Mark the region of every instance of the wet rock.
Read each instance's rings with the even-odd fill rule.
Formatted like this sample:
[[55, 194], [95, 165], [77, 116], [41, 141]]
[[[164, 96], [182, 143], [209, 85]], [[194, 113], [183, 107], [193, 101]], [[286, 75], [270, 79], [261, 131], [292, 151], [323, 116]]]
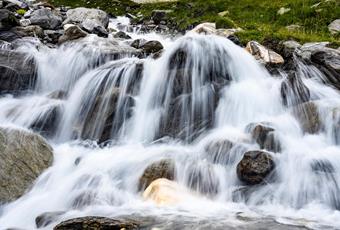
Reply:
[[26, 190], [30, 188], [37, 177], [52, 164], [53, 156], [52, 149], [46, 141], [41, 136], [26, 131], [7, 128], [0, 128], [0, 203], [12, 201], [24, 194]]
[[105, 28], [100, 25], [98, 25], [95, 21], [86, 19], [82, 24], [82, 28], [86, 31], [90, 33], [92, 33], [104, 38], [108, 37], [108, 33]]
[[131, 116], [131, 109], [134, 104], [133, 98], [129, 95], [125, 95], [122, 99], [121, 107], [118, 109], [118, 101], [120, 94], [120, 89], [114, 88], [109, 92], [105, 92], [107, 93], [97, 95], [91, 107], [84, 120], [81, 120], [82, 123], [81, 138], [85, 140], [88, 139], [95, 140], [101, 143], [111, 139], [112, 137], [113, 130], [118, 131], [124, 119], [127, 119], [126, 116]]
[[71, 207], [74, 209], [82, 209], [88, 206], [93, 205], [94, 205], [95, 201], [97, 197], [97, 195], [95, 192], [91, 191], [84, 191], [86, 192], [81, 192], [80, 194], [76, 196], [72, 202]]
[[283, 53], [282, 51], [284, 58], [289, 59], [287, 58], [292, 58], [295, 51], [301, 47], [301, 44], [293, 40], [289, 40], [291, 41], [285, 41], [282, 43], [283, 47]]
[[235, 143], [231, 141], [226, 139], [227, 140], [218, 140], [210, 142], [209, 144], [205, 146], [205, 152], [207, 153], [207, 157], [211, 160], [212, 163], [226, 164], [231, 163], [230, 155], [229, 154], [231, 150], [235, 145]]
[[67, 98], [67, 94], [68, 95], [66, 91], [61, 90], [58, 90], [54, 91], [48, 94], [47, 97], [53, 99], [59, 100], [63, 100]]
[[156, 53], [162, 50], [163, 49], [163, 45], [158, 41], [149, 41], [145, 43], [140, 46], [140, 47], [143, 51], [144, 53], [148, 55]]
[[60, 103], [60, 105], [56, 105], [52, 107], [51, 107], [47, 110], [41, 115], [30, 125], [30, 129], [31, 129], [41, 134], [42, 136], [50, 138], [54, 136], [57, 130], [63, 111], [63, 107]]
[[268, 49], [257, 42], [255, 41], [251, 41], [247, 43], [246, 50], [255, 57], [255, 59], [259, 60], [265, 64], [267, 65], [271, 65], [275, 66], [284, 64], [284, 60], [281, 55], [280, 55], [273, 51]]
[[87, 35], [87, 33], [77, 26], [76, 25], [72, 25], [72, 26], [67, 27], [67, 29], [65, 29], [64, 33], [59, 39], [59, 44], [69, 41], [75, 40], [80, 38], [88, 36]]
[[200, 193], [205, 195], [212, 196], [216, 195], [219, 191], [219, 181], [212, 164], [205, 162], [199, 162], [197, 163], [193, 162], [192, 166], [190, 166], [188, 170], [188, 174], [186, 182], [189, 188]]
[[61, 26], [62, 22], [62, 17], [55, 11], [51, 11], [51, 10], [47, 8], [43, 8], [35, 11], [31, 14], [30, 20], [32, 25], [38, 25], [44, 29], [51, 30], [57, 29]]
[[271, 155], [266, 152], [262, 151], [249, 151], [244, 154], [244, 155], [241, 161], [238, 163], [237, 168], [237, 175], [240, 180], [245, 183], [249, 185], [253, 185], [263, 183], [266, 178], [272, 172], [275, 167], [275, 165]]
[[153, 163], [146, 168], [143, 173], [139, 180], [139, 184], [138, 186], [139, 190], [142, 190], [149, 186], [151, 183], [157, 179], [161, 178], [165, 178], [169, 180], [173, 180], [174, 179], [175, 171], [175, 164], [172, 160], [168, 159], [164, 159]]
[[294, 72], [290, 72], [284, 80], [281, 85], [281, 89], [280, 90], [282, 101], [284, 105], [289, 107], [298, 105], [302, 103], [307, 102], [310, 100], [310, 91], [298, 75]]
[[335, 169], [331, 162], [328, 160], [313, 160], [311, 163], [311, 169], [316, 173], [334, 173], [335, 171]]
[[318, 67], [319, 70], [325, 75], [326, 79], [320, 79], [322, 80], [326, 83], [340, 90], [340, 51], [338, 50], [325, 47], [321, 47], [318, 49], [316, 49], [311, 52], [311, 62]]
[[106, 229], [115, 230], [120, 230], [125, 229], [127, 230], [138, 229], [138, 224], [132, 221], [128, 221], [116, 220], [104, 217], [86, 216], [88, 217], [81, 217], [68, 220], [62, 222], [56, 226], [55, 225], [54, 230], [102, 230]]
[[65, 214], [65, 212], [61, 211], [59, 212], [46, 212], [41, 214], [35, 218], [36, 227], [38, 228], [42, 228], [47, 226], [58, 220], [61, 216]]
[[24, 37], [37, 37], [42, 38], [44, 37], [44, 33], [43, 29], [39, 26], [35, 25], [28, 25], [30, 26], [21, 27], [17, 27], [13, 28], [13, 32], [14, 30], [19, 36]]
[[304, 44], [295, 52], [298, 57], [302, 58], [305, 62], [310, 63], [311, 63], [311, 55], [313, 51], [322, 50], [327, 48], [327, 45], [329, 45], [329, 42], [313, 42], [309, 43], [306, 43]]
[[272, 152], [280, 152], [281, 150], [281, 145], [278, 139], [275, 134], [275, 130], [270, 124], [262, 123], [255, 123], [247, 126], [246, 129], [251, 135], [253, 140], [259, 145], [261, 149], [265, 149]]
[[295, 116], [299, 122], [301, 126], [303, 131], [309, 133], [313, 134], [317, 133], [321, 130], [322, 126], [322, 124], [317, 105], [313, 102], [307, 102], [296, 106], [292, 108], [292, 111]]
[[337, 19], [333, 21], [329, 24], [328, 28], [330, 32], [334, 35], [339, 34], [340, 32], [340, 19]]
[[15, 32], [11, 30], [9, 31], [1, 31], [0, 29], [0, 40], [6, 41], [8, 42], [12, 42], [16, 40], [17, 39], [21, 38], [21, 36]]
[[114, 38], [127, 39], [131, 39], [131, 37], [129, 35], [122, 31], [117, 32], [114, 36]]
[[144, 39], [137, 39], [133, 41], [130, 45], [132, 47], [138, 49], [144, 44], [148, 41]]
[[0, 31], [7, 30], [11, 29], [12, 27], [20, 25], [18, 20], [16, 18], [14, 14], [10, 11], [6, 9], [0, 9]]
[[172, 205], [177, 204], [184, 200], [185, 199], [184, 195], [189, 194], [188, 190], [184, 187], [179, 185], [178, 183], [164, 178], [160, 178], [152, 182], [145, 190], [143, 194], [143, 198], [145, 199], [154, 201], [156, 204], [161, 205]]
[[69, 10], [66, 12], [67, 18], [64, 22], [64, 24], [71, 23], [80, 25], [82, 28], [91, 33], [98, 31], [99, 29], [104, 30], [108, 27], [109, 19], [107, 13], [101, 10], [97, 9], [90, 9], [81, 7]]
[[34, 85], [36, 80], [36, 74], [35, 76], [36, 71], [35, 62], [33, 58], [24, 53], [15, 51], [5, 50], [0, 50], [0, 83], [1, 81], [0, 88], [0, 94], [8, 93], [17, 94], [25, 90], [31, 89]]

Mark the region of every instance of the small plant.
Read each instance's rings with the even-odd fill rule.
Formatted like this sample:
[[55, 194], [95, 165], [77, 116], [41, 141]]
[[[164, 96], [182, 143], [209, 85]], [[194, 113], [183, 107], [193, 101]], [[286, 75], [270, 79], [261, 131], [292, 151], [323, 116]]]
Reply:
[[23, 16], [27, 11], [24, 9], [19, 9], [16, 11], [19, 15]]

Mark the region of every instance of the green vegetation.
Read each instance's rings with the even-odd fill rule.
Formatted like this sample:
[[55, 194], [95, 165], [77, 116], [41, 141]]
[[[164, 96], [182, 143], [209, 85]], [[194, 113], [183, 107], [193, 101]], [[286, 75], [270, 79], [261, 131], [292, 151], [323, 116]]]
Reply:
[[[339, 35], [333, 36], [329, 33], [327, 26], [340, 15], [340, 1], [336, 0], [236, 0], [178, 0], [178, 2], [157, 3], [140, 5], [127, 0], [55, 0], [51, 0], [53, 4], [60, 5], [94, 7], [100, 8], [114, 15], [120, 15], [128, 12], [136, 15], [141, 12], [145, 18], [150, 17], [152, 10], [159, 9], [174, 10], [169, 16], [178, 29], [183, 30], [187, 29], [202, 22], [216, 22], [218, 27], [227, 28], [237, 26], [243, 29], [238, 35], [243, 43], [252, 40], [257, 40], [261, 42], [265, 39], [271, 38], [284, 40], [293, 39], [301, 42], [320, 41], [330, 41], [336, 45], [340, 45], [340, 39]], [[283, 7], [290, 10], [281, 15], [277, 12]], [[295, 25], [292, 29], [287, 29], [286, 26]]]
[[16, 12], [20, 15], [22, 15], [23, 16], [27, 11], [24, 9], [18, 9]]

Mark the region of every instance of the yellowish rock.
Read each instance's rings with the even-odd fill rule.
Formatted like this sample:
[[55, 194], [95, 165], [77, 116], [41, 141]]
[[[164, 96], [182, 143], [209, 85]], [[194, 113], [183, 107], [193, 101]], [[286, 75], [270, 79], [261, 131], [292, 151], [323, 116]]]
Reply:
[[255, 41], [251, 41], [247, 43], [246, 50], [256, 58], [256, 59], [261, 61], [265, 63], [266, 64], [277, 64], [279, 65], [284, 63], [284, 60], [282, 56], [271, 50], [267, 48]]

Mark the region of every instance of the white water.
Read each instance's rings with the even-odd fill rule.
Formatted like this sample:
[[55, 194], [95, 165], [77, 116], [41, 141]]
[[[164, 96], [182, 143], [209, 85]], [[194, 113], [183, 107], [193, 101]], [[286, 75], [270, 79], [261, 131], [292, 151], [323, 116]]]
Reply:
[[[113, 217], [118, 216], [151, 216], [173, 221], [180, 215], [184, 222], [187, 218], [193, 223], [206, 220], [214, 220], [209, 226], [221, 224], [234, 227], [244, 226], [251, 221], [240, 221], [239, 215], [262, 222], [265, 218], [273, 218], [279, 223], [299, 225], [317, 229], [340, 228], [340, 158], [339, 135], [336, 130], [339, 120], [340, 97], [339, 92], [320, 83], [321, 73], [299, 62], [299, 76], [310, 91], [311, 98], [315, 98], [322, 120], [323, 130], [316, 134], [303, 133], [301, 126], [290, 109], [283, 105], [280, 92], [280, 87], [285, 75], [273, 77], [245, 51], [228, 40], [218, 37], [189, 34], [174, 41], [155, 35], [145, 35], [146, 39], [157, 36], [167, 48], [160, 58], [156, 60], [150, 58], [143, 60], [128, 55], [117, 60], [107, 60], [96, 48], [86, 52], [80, 44], [63, 46], [57, 49], [22, 47], [36, 57], [38, 65], [38, 82], [36, 90], [32, 94], [16, 98], [9, 96], [0, 98], [0, 125], [11, 124], [29, 129], [35, 120], [57, 106], [61, 106], [62, 115], [55, 135], [48, 140], [54, 146], [54, 164], [36, 182], [32, 190], [18, 200], [3, 207], [0, 218], [0, 228], [15, 227], [35, 230], [35, 217], [45, 212], [66, 211], [57, 222], [45, 227], [49, 230], [60, 221], [79, 216], [94, 215]], [[243, 186], [236, 176], [236, 167], [246, 150], [259, 149], [246, 131], [246, 126], [254, 122], [270, 122], [274, 128], [282, 146], [281, 153], [272, 153], [276, 166], [274, 180], [254, 189], [247, 199], [233, 195]], [[138, 180], [147, 166], [162, 158], [173, 158], [176, 164], [176, 181], [199, 192], [217, 185], [217, 193], [213, 196], [202, 194], [178, 205], [161, 207], [143, 199], [138, 189]], [[89, 141], [73, 140], [83, 137], [99, 140], [104, 129], [106, 116], [113, 102], [104, 95], [110, 95], [119, 87], [119, 95], [112, 121], [111, 136], [115, 141], [104, 147]], [[205, 150], [207, 145], [215, 140], [229, 140], [236, 143], [227, 156], [214, 161]], [[66, 91], [66, 99], [52, 99], [47, 96], [56, 89]], [[88, 116], [93, 111], [98, 94], [105, 96], [97, 106], [97, 112], [91, 116], [92, 126], [88, 126]], [[315, 171], [311, 166], [316, 163], [330, 167], [331, 171]], [[200, 183], [192, 185], [190, 175], [201, 175]], [[177, 50], [186, 52], [187, 57], [182, 59]], [[162, 123], [169, 126], [162, 131]], [[136, 38], [144, 36], [131, 33]], [[176, 107], [171, 104], [176, 97]], [[177, 73], [181, 70], [180, 83]], [[205, 122], [212, 117], [212, 123]], [[138, 71], [143, 64], [143, 72]], [[180, 108], [173, 113], [172, 108]]]

